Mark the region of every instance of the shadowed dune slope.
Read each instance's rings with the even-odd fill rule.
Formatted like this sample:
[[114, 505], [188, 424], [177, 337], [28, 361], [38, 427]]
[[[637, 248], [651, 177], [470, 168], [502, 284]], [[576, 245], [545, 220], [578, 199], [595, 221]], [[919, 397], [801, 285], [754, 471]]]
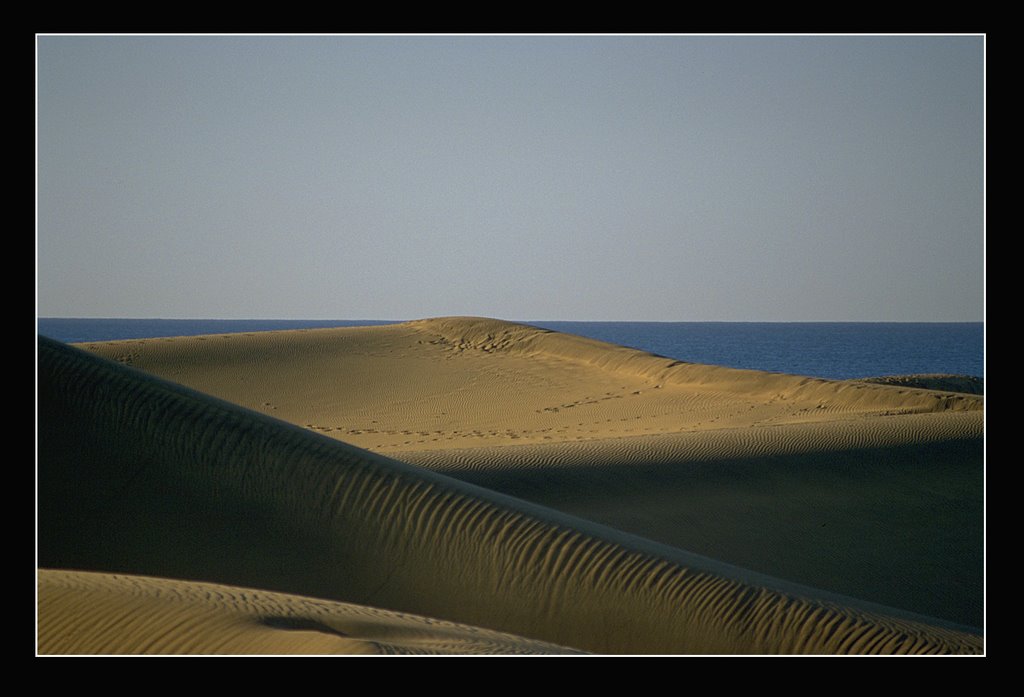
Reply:
[[807, 585], [975, 627], [983, 623], [983, 397], [913, 387], [828, 380], [685, 363], [615, 345], [513, 323], [479, 318], [441, 318], [388, 326], [170, 338], [88, 344], [91, 351], [325, 435], [523, 499], [741, 567]]
[[812, 423], [548, 444], [395, 452], [399, 459], [610, 526], [746, 568], [812, 586], [977, 627], [982, 625], [984, 576], [983, 543], [984, 502], [982, 421], [978, 413], [964, 412]]
[[40, 653], [49, 654], [413, 654], [567, 654], [573, 650], [536, 641], [444, 621], [361, 606], [223, 585], [143, 577], [43, 569], [38, 573]]
[[888, 653], [980, 652], [982, 637], [947, 624], [819, 592], [749, 572], [364, 451], [46, 339], [39, 338], [38, 550], [41, 567], [106, 571], [222, 583], [336, 600], [448, 620], [596, 652], [667, 653], [875, 652]]

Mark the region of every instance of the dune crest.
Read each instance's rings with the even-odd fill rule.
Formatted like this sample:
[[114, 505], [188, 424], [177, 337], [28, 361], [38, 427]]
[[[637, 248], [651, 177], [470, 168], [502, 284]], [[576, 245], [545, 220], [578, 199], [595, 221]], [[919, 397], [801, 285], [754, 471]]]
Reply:
[[[43, 567], [86, 569], [217, 582], [354, 603], [444, 619], [583, 650], [607, 653], [899, 653], [980, 652], [982, 638], [965, 628], [799, 586], [644, 539], [384, 457], [40, 337], [39, 346], [39, 560]], [[359, 344], [383, 358], [409, 341], [407, 326], [375, 333], [338, 334], [328, 340]], [[272, 337], [300, 357], [326, 345]], [[230, 366], [223, 354], [206, 365]], [[176, 364], [188, 367], [188, 352]], [[243, 363], [253, 353], [241, 348]]]

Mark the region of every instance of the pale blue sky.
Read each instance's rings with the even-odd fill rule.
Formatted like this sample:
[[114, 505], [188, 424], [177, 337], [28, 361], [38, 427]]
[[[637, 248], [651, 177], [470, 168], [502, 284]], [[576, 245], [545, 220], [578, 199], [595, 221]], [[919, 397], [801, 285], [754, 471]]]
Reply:
[[38, 313], [42, 316], [226, 318], [410, 318], [462, 314], [529, 320], [976, 321], [983, 317], [984, 229], [983, 225], [984, 43], [983, 37], [86, 37], [42, 36], [37, 39], [38, 137]]

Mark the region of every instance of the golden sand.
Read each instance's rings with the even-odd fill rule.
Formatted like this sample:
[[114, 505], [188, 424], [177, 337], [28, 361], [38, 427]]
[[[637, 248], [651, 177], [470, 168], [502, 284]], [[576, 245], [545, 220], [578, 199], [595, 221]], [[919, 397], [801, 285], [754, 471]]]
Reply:
[[44, 569], [39, 571], [39, 651], [46, 654], [366, 654], [563, 654], [576, 652], [567, 648], [459, 624], [356, 605], [215, 584], [143, 577]]
[[[689, 364], [595, 341], [495, 320], [452, 318], [379, 327], [236, 334], [86, 344], [81, 351], [41, 339], [39, 365], [39, 557], [41, 566], [218, 583], [428, 617], [516, 636], [481, 644], [486, 651], [549, 650], [551, 645], [605, 653], [979, 652], [982, 648], [983, 397], [894, 385], [842, 382]], [[67, 622], [40, 621], [40, 651], [217, 652], [217, 628], [207, 642], [168, 640], [148, 648], [97, 636], [73, 646], [58, 636], [93, 602], [76, 589], [59, 591], [41, 575], [39, 605]], [[333, 652], [339, 645], [255, 639], [234, 644], [236, 652]], [[146, 623], [207, 616], [191, 591], [180, 591], [190, 609], [153, 611]], [[107, 585], [103, 615], [116, 616], [118, 587]], [[262, 613], [244, 605], [233, 623]], [[294, 631], [262, 623], [258, 633], [268, 633]], [[475, 645], [455, 643], [454, 652], [471, 652]]]

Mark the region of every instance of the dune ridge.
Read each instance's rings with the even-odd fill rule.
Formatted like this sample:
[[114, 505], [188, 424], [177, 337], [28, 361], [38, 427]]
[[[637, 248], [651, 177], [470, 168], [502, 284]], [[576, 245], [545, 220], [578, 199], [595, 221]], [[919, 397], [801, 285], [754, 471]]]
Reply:
[[983, 614], [983, 501], [973, 494], [983, 487], [977, 461], [981, 437], [940, 440], [915, 446], [904, 444], [812, 451], [799, 444], [788, 453], [771, 442], [736, 443], [733, 433], [713, 433], [717, 438], [654, 436], [548, 445], [538, 444], [392, 453], [399, 459], [676, 547], [791, 581], [974, 626], [981, 626]]
[[[41, 565], [198, 579], [309, 595], [437, 617], [585, 650], [614, 653], [711, 653], [979, 652], [981, 637], [954, 625], [813, 590], [746, 571], [392, 460], [42, 338], [39, 342], [39, 556]], [[246, 549], [259, 551], [256, 559], [243, 558]]]

